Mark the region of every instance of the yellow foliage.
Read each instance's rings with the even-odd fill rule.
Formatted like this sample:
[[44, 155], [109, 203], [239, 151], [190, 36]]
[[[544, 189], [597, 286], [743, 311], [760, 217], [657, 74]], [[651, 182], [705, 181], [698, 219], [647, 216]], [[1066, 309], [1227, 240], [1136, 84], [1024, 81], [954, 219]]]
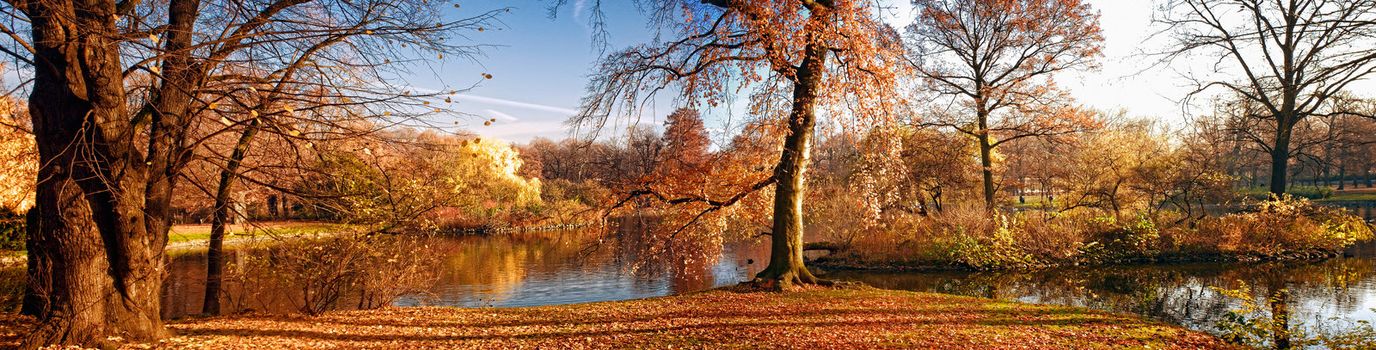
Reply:
[[471, 193], [477, 190], [488, 189], [486, 194], [491, 195], [493, 199], [519, 206], [524, 206], [536, 203], [540, 200], [540, 179], [524, 178], [517, 174], [522, 164], [518, 152], [505, 142], [478, 139], [458, 145], [459, 149], [452, 153], [472, 156], [461, 160], [452, 162], [448, 180], [458, 193]]
[[7, 209], [22, 213], [34, 205], [34, 192], [38, 166], [36, 145], [32, 134], [20, 128], [25, 125], [26, 113], [22, 113], [13, 99], [5, 98], [0, 100], [0, 209]]

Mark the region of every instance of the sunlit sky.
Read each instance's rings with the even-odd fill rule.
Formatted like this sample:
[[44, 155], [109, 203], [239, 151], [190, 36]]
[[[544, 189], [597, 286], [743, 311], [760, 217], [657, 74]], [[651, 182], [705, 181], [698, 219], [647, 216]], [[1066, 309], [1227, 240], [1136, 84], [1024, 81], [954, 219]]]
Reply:
[[[457, 110], [482, 117], [463, 118], [458, 125], [481, 135], [516, 142], [524, 142], [534, 137], [562, 138], [569, 135], [563, 121], [575, 112], [598, 54], [592, 49], [591, 30], [586, 22], [584, 0], [570, 1], [554, 19], [549, 17], [549, 0], [489, 1], [466, 1], [454, 16], [507, 6], [513, 10], [502, 17], [503, 27], [470, 37], [476, 42], [495, 45], [473, 60], [451, 59], [436, 63], [437, 74], [420, 74], [409, 82], [422, 88], [470, 85], [486, 72], [494, 76], [458, 98]], [[1206, 108], [1184, 109], [1180, 102], [1189, 89], [1180, 72], [1191, 68], [1178, 65], [1152, 67], [1157, 59], [1143, 54], [1163, 49], [1167, 43], [1150, 38], [1161, 27], [1151, 24], [1156, 2], [1145, 0], [1087, 0], [1101, 15], [1101, 25], [1105, 36], [1104, 53], [1098, 70], [1063, 74], [1057, 77], [1059, 85], [1069, 90], [1079, 103], [1103, 110], [1125, 109], [1130, 116], [1156, 118], [1174, 124], [1183, 124], [1189, 113], [1202, 113]], [[644, 17], [630, 5], [616, 6], [624, 1], [607, 1], [611, 50], [650, 39]], [[653, 108], [629, 123], [657, 124], [675, 107], [669, 98], [661, 98]], [[887, 15], [889, 22], [900, 27], [912, 21], [913, 14], [907, 1], [894, 1]], [[721, 119], [740, 114], [739, 110], [706, 111], [709, 126], [726, 124]], [[497, 118], [492, 126], [483, 126], [481, 120]]]

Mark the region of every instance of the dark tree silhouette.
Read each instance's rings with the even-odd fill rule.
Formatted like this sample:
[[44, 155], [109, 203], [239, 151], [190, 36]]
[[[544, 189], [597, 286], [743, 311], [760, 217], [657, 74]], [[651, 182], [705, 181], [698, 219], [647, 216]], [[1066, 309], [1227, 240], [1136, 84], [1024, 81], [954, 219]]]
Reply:
[[1166, 62], [1198, 55], [1214, 62], [1210, 74], [1191, 77], [1197, 84], [1192, 96], [1212, 89], [1235, 95], [1255, 106], [1256, 112], [1249, 117], [1264, 119], [1270, 128], [1269, 135], [1252, 138], [1270, 154], [1271, 172], [1269, 187], [1271, 194], [1282, 194], [1286, 192], [1289, 160], [1296, 154], [1292, 145], [1294, 128], [1308, 117], [1351, 111], [1325, 111], [1326, 103], [1355, 82], [1366, 79], [1376, 72], [1376, 1], [1364, 0], [1327, 1], [1323, 0], [1170, 0], [1161, 7], [1157, 22], [1169, 29], [1164, 33], [1174, 41], [1173, 48], [1161, 55]]

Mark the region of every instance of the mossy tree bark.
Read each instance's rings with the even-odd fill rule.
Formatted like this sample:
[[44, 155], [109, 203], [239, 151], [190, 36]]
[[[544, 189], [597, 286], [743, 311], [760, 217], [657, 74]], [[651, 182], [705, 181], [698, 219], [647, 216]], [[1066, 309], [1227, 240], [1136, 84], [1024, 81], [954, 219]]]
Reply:
[[979, 144], [981, 169], [983, 189], [983, 198], [987, 209], [992, 210], [995, 208], [996, 192], [997, 191], [993, 171], [993, 151], [994, 147], [988, 127], [988, 113], [981, 108], [978, 114], [978, 125], [979, 131], [976, 137]]

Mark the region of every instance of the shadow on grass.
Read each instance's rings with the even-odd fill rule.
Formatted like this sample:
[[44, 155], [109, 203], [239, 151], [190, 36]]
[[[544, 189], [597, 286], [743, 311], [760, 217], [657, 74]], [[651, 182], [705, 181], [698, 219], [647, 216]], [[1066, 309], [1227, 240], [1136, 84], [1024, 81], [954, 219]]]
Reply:
[[[183, 330], [180, 334], [190, 336], [278, 337], [308, 341], [381, 342], [460, 342], [498, 340], [550, 341], [564, 339], [574, 340], [595, 337], [659, 335], [678, 337], [709, 335], [748, 338], [752, 330], [771, 329], [785, 331], [831, 331], [827, 328], [856, 328], [891, 329], [895, 334], [922, 329], [970, 329], [1011, 326], [1041, 327], [1045, 326], [1098, 328], [1106, 326], [1123, 327], [1140, 327], [1156, 325], [1145, 321], [1118, 318], [1111, 315], [1095, 313], [1064, 317], [1067, 313], [1060, 308], [1025, 310], [978, 310], [954, 307], [936, 307], [922, 310], [870, 308], [852, 309], [825, 309], [772, 313], [767, 310], [677, 310], [648, 314], [632, 318], [619, 318], [614, 315], [579, 315], [575, 313], [550, 318], [554, 312], [535, 310], [501, 310], [495, 312], [514, 319], [537, 318], [532, 320], [485, 322], [481, 320], [466, 322], [427, 321], [403, 322], [387, 320], [296, 319], [287, 321], [284, 328], [300, 327], [341, 326], [345, 333], [299, 329], [275, 329], [232, 327]], [[367, 326], [398, 327], [402, 329], [372, 329], [383, 334], [362, 334]], [[464, 333], [456, 335], [425, 334], [427, 329]], [[584, 328], [568, 331], [569, 327]]]
[[[770, 327], [777, 329], [815, 329], [833, 327], [879, 327], [894, 326], [893, 320], [858, 321], [813, 321], [805, 322], [789, 321], [777, 322], [765, 320], [743, 320], [732, 322], [712, 322], [689, 324], [654, 326], [642, 328], [611, 330], [594, 328], [580, 331], [536, 331], [531, 333], [455, 335], [413, 334], [371, 334], [337, 333], [309, 330], [242, 328], [220, 328], [185, 331], [181, 335], [196, 336], [277, 337], [295, 339], [358, 342], [460, 342], [504, 339], [511, 340], [550, 340], [627, 335], [664, 334], [688, 335], [697, 330], [712, 330], [715, 334], [738, 337], [747, 335], [737, 330]], [[1145, 325], [1138, 323], [1109, 322], [1102, 320], [1080, 323], [1063, 320], [1045, 321], [1020, 321], [1008, 323], [1025, 326], [1066, 325], [1097, 326], [1110, 325], [1131, 327]], [[902, 321], [903, 326], [924, 326], [947, 325], [959, 327], [975, 327], [991, 325], [977, 320], [929, 319]], [[595, 322], [586, 324], [610, 324], [615, 322]], [[888, 316], [888, 313], [874, 313], [873, 316]], [[1003, 320], [998, 320], [992, 324], [1003, 324]]]

